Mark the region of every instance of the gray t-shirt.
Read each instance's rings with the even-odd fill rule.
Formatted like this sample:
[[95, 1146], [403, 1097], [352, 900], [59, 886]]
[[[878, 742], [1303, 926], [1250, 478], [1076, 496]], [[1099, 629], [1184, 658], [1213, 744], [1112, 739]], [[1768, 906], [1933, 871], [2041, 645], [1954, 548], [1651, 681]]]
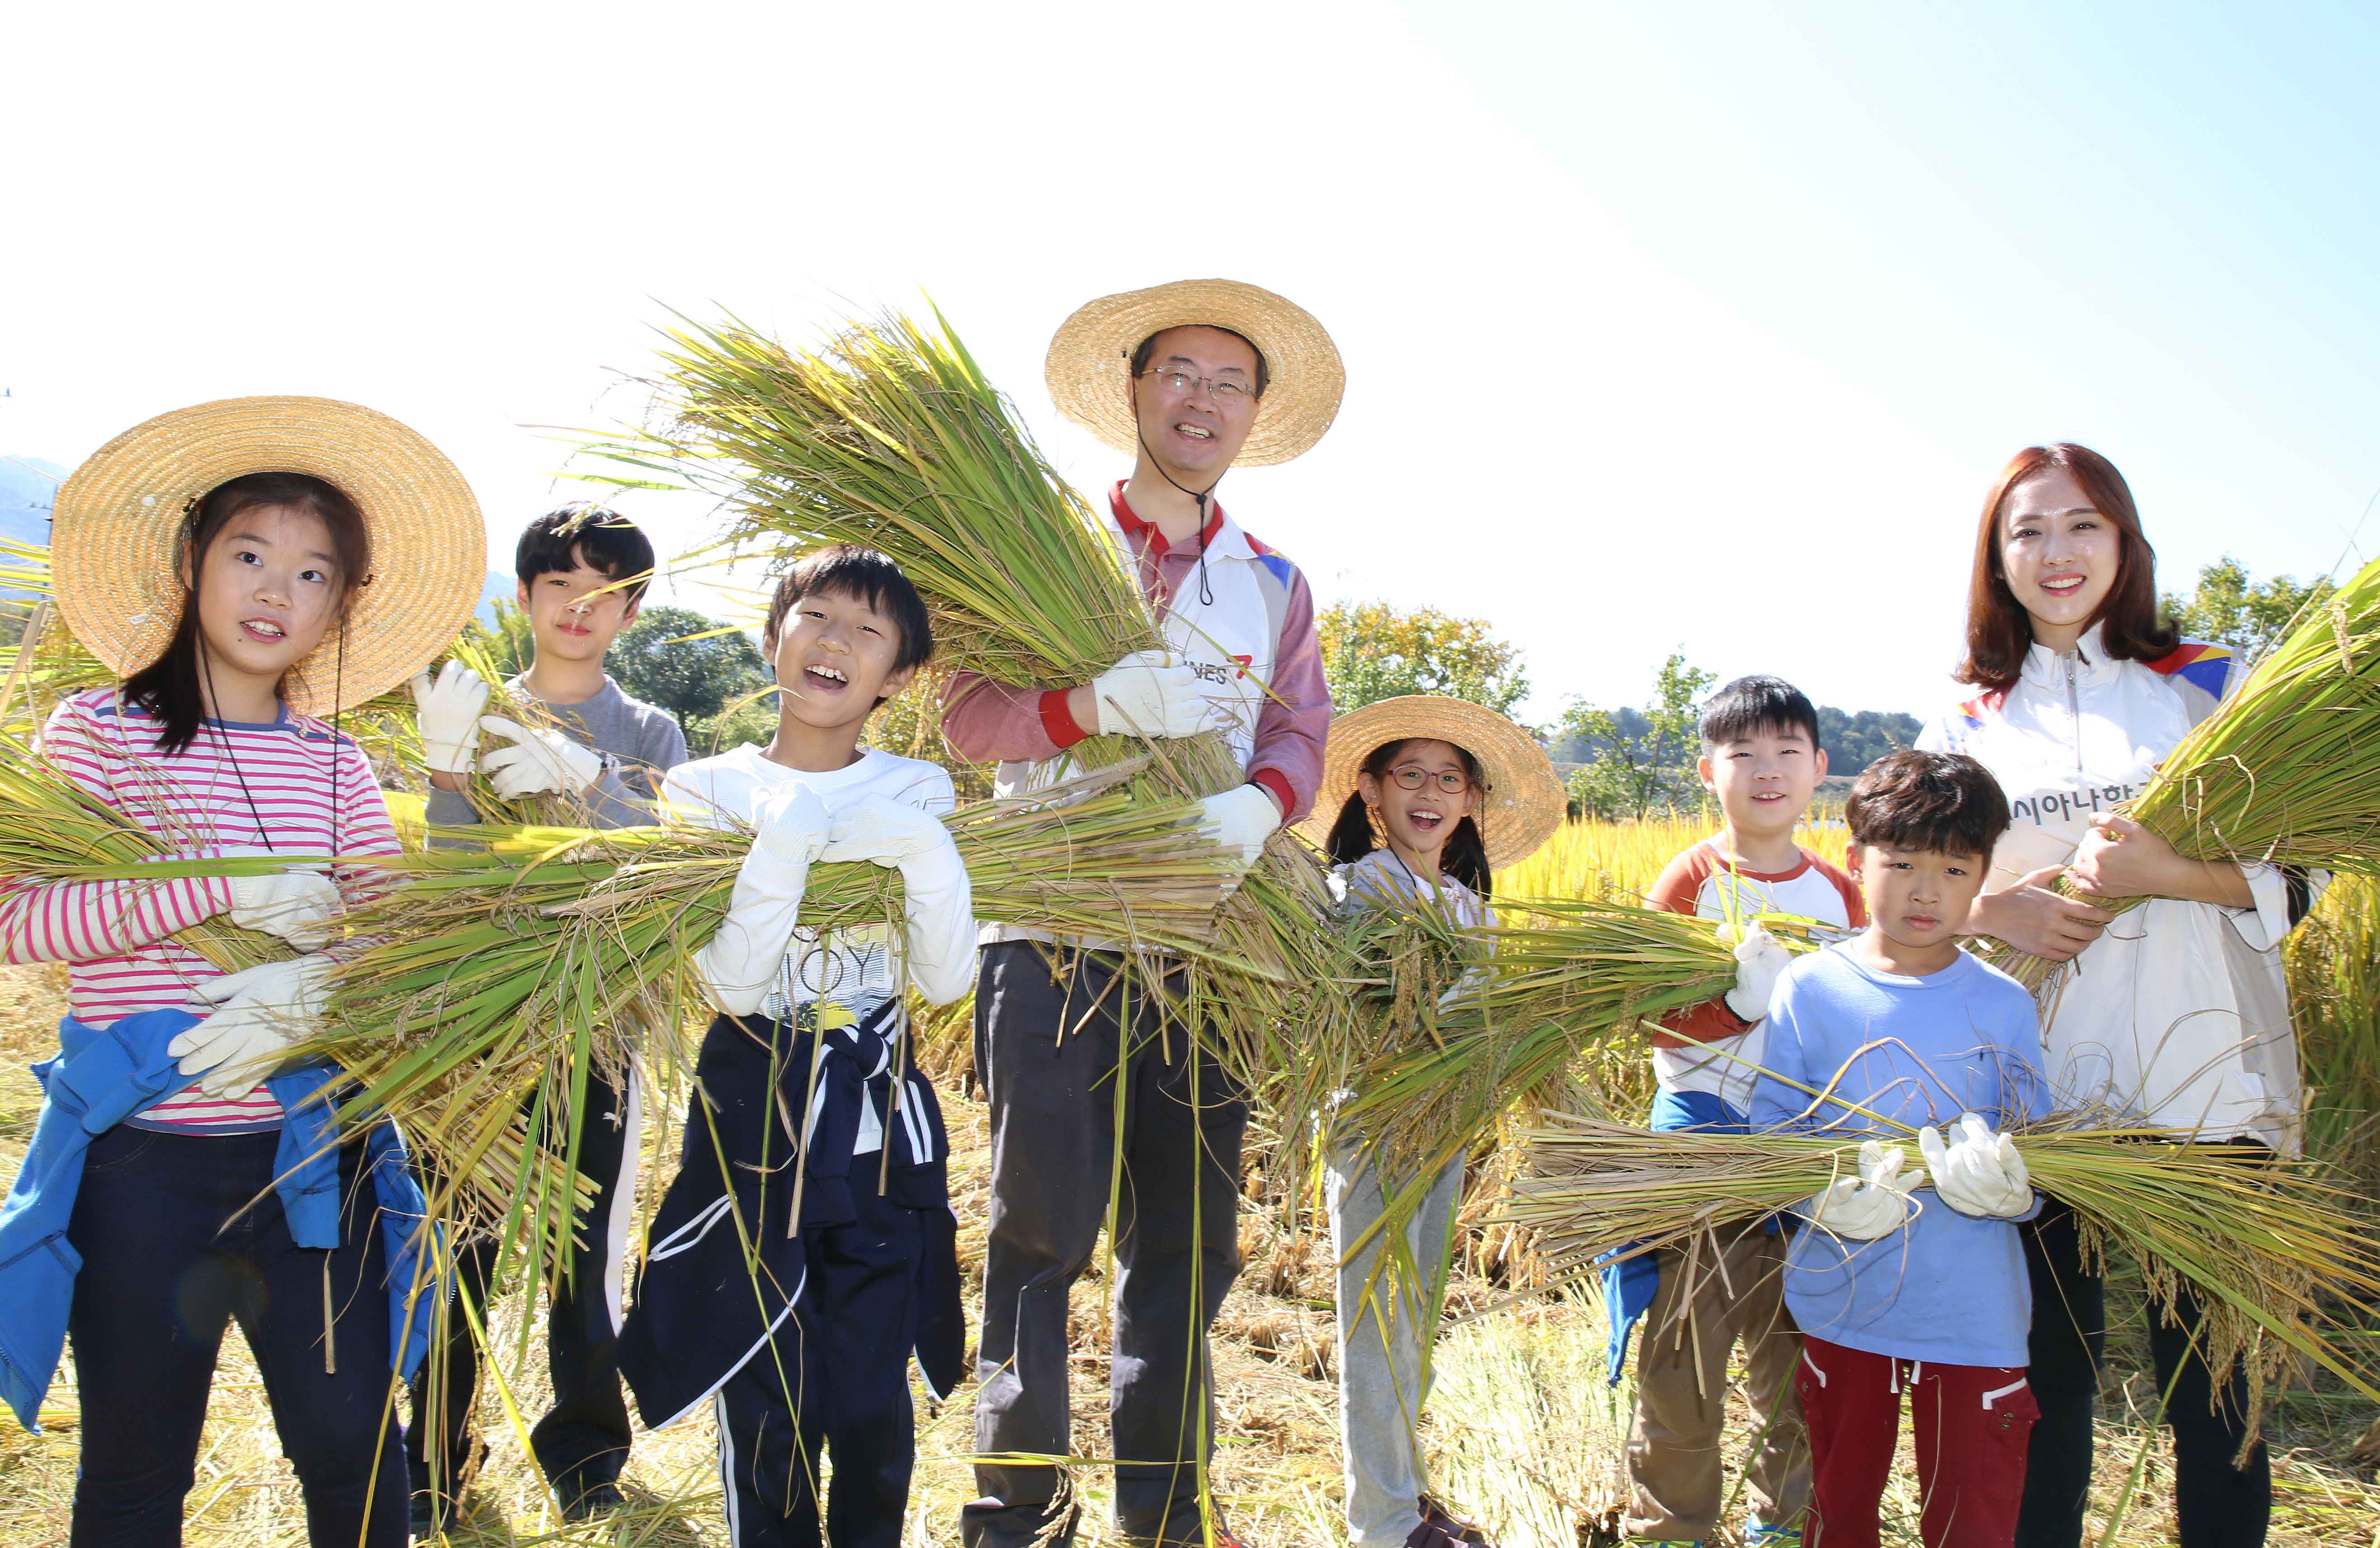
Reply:
[[[539, 701], [563, 730], [602, 754], [606, 769], [587, 797], [600, 827], [615, 828], [649, 825], [655, 819], [649, 804], [658, 796], [662, 775], [687, 759], [687, 747], [681, 727], [668, 711], [626, 695], [608, 674], [600, 692], [586, 700], [569, 704]], [[431, 788], [426, 816], [433, 826], [473, 825], [480, 819], [466, 793]], [[533, 698], [517, 677], [505, 684], [508, 694]]]

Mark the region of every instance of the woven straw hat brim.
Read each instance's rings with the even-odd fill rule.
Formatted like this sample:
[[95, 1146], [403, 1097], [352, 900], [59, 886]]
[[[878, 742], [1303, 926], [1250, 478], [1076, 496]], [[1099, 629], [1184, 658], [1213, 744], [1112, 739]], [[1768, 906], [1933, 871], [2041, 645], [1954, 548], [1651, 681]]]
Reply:
[[1380, 700], [1335, 718], [1329, 728], [1320, 788], [1312, 813], [1300, 828], [1318, 846], [1327, 846], [1329, 831], [1349, 796], [1355, 792], [1361, 766], [1373, 750], [1386, 744], [1411, 738], [1439, 739], [1464, 749], [1477, 760], [1489, 790], [1473, 809], [1492, 869], [1502, 870], [1525, 860], [1550, 838], [1567, 816], [1567, 797], [1546, 752], [1528, 732], [1488, 707], [1451, 696], [1417, 695]]
[[480, 506], [461, 473], [428, 439], [391, 417], [354, 404], [312, 397], [272, 396], [220, 400], [166, 413], [124, 432], [91, 455], [60, 486], [53, 511], [51, 564], [57, 606], [75, 638], [121, 677], [154, 661], [168, 642], [183, 604], [179, 546], [185, 505], [229, 478], [261, 472], [296, 472], [322, 478], [349, 495], [364, 516], [371, 547], [370, 584], [353, 593], [347, 618], [288, 673], [283, 696], [298, 711], [322, 716], [354, 707], [406, 681], [451, 643], [476, 608], [486, 573], [486, 538]]
[[1247, 337], [1264, 357], [1269, 380], [1250, 430], [1233, 466], [1265, 466], [1285, 462], [1312, 448], [1331, 426], [1344, 392], [1344, 363], [1326, 331], [1309, 312], [1274, 293], [1238, 281], [1188, 280], [1099, 297], [1080, 308], [1062, 324], [1052, 340], [1044, 368], [1048, 388], [1059, 410], [1117, 451], [1138, 452], [1137, 429], [1127, 395], [1131, 356], [1144, 340], [1171, 328], [1194, 325], [1220, 326]]

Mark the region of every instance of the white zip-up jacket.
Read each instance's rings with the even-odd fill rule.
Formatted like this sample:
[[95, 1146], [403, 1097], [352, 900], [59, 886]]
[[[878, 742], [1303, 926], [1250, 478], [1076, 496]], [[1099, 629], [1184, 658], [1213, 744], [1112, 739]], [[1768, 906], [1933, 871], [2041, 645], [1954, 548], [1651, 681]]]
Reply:
[[[2206, 1141], [2250, 1137], [2294, 1155], [2301, 1146], [2301, 1094], [2280, 945], [2290, 926], [2288, 877], [2273, 865], [2242, 864], [2255, 906], [2242, 909], [2156, 898], [2119, 916], [2072, 963], [2044, 1027], [2045, 1066], [2063, 1107], [2103, 1106], [2149, 1125], [2189, 1131]], [[1971, 755], [1991, 770], [2009, 799], [2013, 822], [1993, 854], [1990, 889], [2072, 857], [2093, 817], [2141, 793], [2156, 767], [2239, 681], [2239, 663], [2224, 647], [2188, 641], [2155, 663], [2110, 659], [2095, 625], [2070, 657], [2034, 645], [2012, 689], [1974, 697], [1925, 729], [1919, 748]]]

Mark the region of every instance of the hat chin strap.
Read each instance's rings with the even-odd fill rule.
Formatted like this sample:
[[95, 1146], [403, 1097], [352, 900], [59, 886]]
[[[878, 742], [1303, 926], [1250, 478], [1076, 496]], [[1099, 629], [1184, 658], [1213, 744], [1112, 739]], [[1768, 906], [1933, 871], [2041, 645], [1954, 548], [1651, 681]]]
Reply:
[[1158, 455], [1148, 443], [1135, 415], [1135, 438], [1149, 464], [1173, 488], [1194, 499], [1198, 508], [1198, 556], [1199, 599], [1202, 605], [1212, 606], [1215, 600], [1209, 582], [1206, 560], [1207, 532], [1208, 522], [1208, 502], [1222, 476], [1229, 471], [1229, 465], [1204, 490], [1196, 490], [1183, 485], [1167, 472]]

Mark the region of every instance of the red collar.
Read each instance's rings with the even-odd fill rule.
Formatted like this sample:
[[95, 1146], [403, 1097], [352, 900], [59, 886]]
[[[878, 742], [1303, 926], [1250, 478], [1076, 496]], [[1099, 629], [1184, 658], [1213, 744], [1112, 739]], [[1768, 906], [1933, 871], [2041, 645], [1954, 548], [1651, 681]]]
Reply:
[[[1125, 480], [1117, 480], [1111, 491], [1111, 510], [1122, 530], [1129, 537], [1139, 536], [1146, 550], [1151, 558], [1162, 560], [1173, 546], [1156, 526], [1137, 516], [1129, 506], [1124, 495]], [[1201, 549], [1211, 545], [1222, 529], [1225, 517], [1220, 503], [1210, 502], [1211, 515], [1200, 537]]]

